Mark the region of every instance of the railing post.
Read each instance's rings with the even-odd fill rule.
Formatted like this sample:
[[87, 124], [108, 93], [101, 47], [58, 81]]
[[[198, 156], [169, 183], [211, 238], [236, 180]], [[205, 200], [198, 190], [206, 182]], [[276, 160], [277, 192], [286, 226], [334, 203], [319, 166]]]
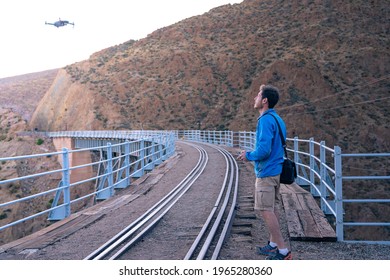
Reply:
[[64, 169], [63, 173], [64, 191], [63, 193], [64, 197], [65, 213], [65, 217], [71, 216], [70, 215], [71, 211], [70, 200], [70, 176], [69, 151], [67, 148], [63, 148], [63, 161]]
[[310, 138], [309, 146], [310, 160], [309, 165], [310, 163], [310, 191], [313, 196], [317, 196], [319, 195], [317, 191], [313, 186], [315, 186], [315, 178], [314, 174], [315, 166], [315, 158], [314, 142], [314, 138]]
[[159, 139], [157, 143], [156, 144], [157, 149], [156, 153], [157, 151], [156, 165], [158, 165], [162, 163], [163, 159], [163, 145], [162, 134], [160, 134], [159, 137]]
[[107, 157], [108, 161], [107, 166], [108, 179], [109, 193], [110, 197], [114, 194], [114, 190], [113, 169], [112, 148], [112, 147], [111, 143], [107, 143]]
[[299, 155], [299, 138], [296, 136], [295, 136], [293, 141], [294, 149], [294, 162], [296, 163], [296, 167], [297, 177], [295, 181], [298, 185], [303, 185], [304, 183], [304, 181], [300, 179], [300, 173], [299, 175], [300, 167], [298, 164], [300, 162]]
[[140, 164], [139, 167], [139, 169], [136, 174], [136, 177], [140, 177], [144, 175], [145, 165], [145, 155], [146, 157], [145, 148], [145, 141], [146, 140], [142, 139], [140, 141], [140, 146], [139, 159], [138, 159]]
[[327, 212], [327, 208], [325, 202], [323, 202], [327, 199], [327, 195], [326, 186], [324, 183], [326, 179], [326, 169], [324, 165], [326, 164], [326, 158], [325, 141], [321, 141], [320, 144], [320, 185], [319, 190], [320, 188], [321, 204], [321, 210], [325, 213]]
[[336, 146], [334, 148], [335, 155], [334, 153], [335, 176], [335, 189], [336, 195], [335, 199], [336, 225], [336, 229], [337, 241], [344, 241], [343, 217], [343, 203], [342, 180], [342, 156], [340, 147]]
[[299, 147], [299, 140], [297, 136], [295, 136], [294, 139], [294, 162], [298, 162], [298, 157], [299, 159], [298, 155]]
[[63, 189], [57, 191], [55, 197], [52, 204], [52, 208], [56, 207], [59, 201], [61, 194], [63, 194], [63, 205], [55, 209], [51, 210], [48, 216], [48, 220], [61, 220], [69, 216], [71, 212], [70, 203], [70, 177], [69, 150], [66, 148], [62, 148], [62, 169], [63, 167], [62, 175], [62, 179], [58, 187]]
[[165, 161], [168, 156], [169, 139], [170, 138], [166, 135], [165, 134], [163, 139], [160, 140], [162, 140], [161, 145], [161, 151], [162, 161]]
[[145, 170], [150, 171], [154, 169], [156, 161], [156, 146], [155, 142], [154, 137], [150, 137], [152, 138], [149, 138], [149, 149], [147, 149], [147, 155], [144, 156], [146, 156], [148, 161], [145, 166]]
[[171, 140], [171, 145], [170, 156], [174, 154], [176, 150], [176, 141], [173, 137]]
[[229, 146], [230, 142], [230, 133], [229, 135], [228, 131], [224, 131], [224, 137], [223, 135], [224, 141], [224, 145]]
[[125, 157], [124, 162], [125, 168], [126, 186], [129, 186], [131, 184], [130, 171], [130, 142], [128, 141], [126, 141], [125, 146]]
[[140, 170], [141, 176], [144, 175], [145, 161], [145, 155], [146, 157], [145, 148], [145, 140], [142, 139], [140, 142], [140, 152], [139, 156], [141, 161], [139, 162], [141, 163], [140, 166]]

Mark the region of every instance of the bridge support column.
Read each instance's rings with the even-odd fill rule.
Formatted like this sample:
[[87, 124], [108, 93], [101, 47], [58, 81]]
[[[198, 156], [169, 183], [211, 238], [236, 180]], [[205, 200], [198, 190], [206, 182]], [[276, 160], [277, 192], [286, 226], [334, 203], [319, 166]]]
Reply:
[[[53, 200], [51, 208], [54, 208], [49, 213], [48, 220], [61, 220], [69, 216], [71, 212], [70, 205], [70, 169], [69, 171], [70, 163], [69, 165], [70, 160], [69, 153], [67, 148], [63, 148], [62, 159], [62, 167], [63, 165], [62, 179], [58, 185], [54, 200]], [[63, 198], [63, 204], [59, 206], [58, 205], [62, 194]]]
[[[92, 163], [91, 155], [89, 151], [83, 151], [79, 152], [73, 152], [69, 154], [69, 167], [75, 167], [80, 165], [84, 165]], [[86, 167], [77, 168], [70, 171], [70, 182], [72, 183], [84, 180], [93, 177], [93, 171], [91, 166]], [[73, 138], [62, 137], [58, 137], [53, 139], [53, 143], [57, 150], [57, 151], [61, 151], [64, 147], [70, 150], [75, 150], [75, 142]], [[63, 163], [60, 156], [59, 161], [62, 166]]]

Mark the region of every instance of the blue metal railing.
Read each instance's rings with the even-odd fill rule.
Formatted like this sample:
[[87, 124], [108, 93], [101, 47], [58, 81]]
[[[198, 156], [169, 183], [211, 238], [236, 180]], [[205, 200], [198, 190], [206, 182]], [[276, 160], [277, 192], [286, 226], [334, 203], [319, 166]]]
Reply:
[[[172, 155], [175, 151], [176, 136], [174, 132], [163, 132], [149, 131], [125, 133], [116, 131], [111, 133], [107, 131], [103, 132], [65, 132], [47, 133], [49, 137], [72, 138], [80, 146], [85, 148], [72, 150], [63, 147], [62, 151], [49, 153], [14, 157], [0, 158], [1, 163], [32, 160], [44, 161], [56, 157], [61, 161], [61, 168], [0, 181], [0, 187], [11, 187], [27, 185], [39, 178], [46, 181], [59, 181], [57, 186], [47, 186], [48, 190], [26, 195], [12, 201], [6, 201], [0, 200], [0, 214], [17, 210], [21, 203], [40, 204], [44, 201], [52, 201], [50, 207], [33, 214], [5, 224], [0, 224], [0, 231], [7, 228], [46, 214], [49, 220], [60, 220], [71, 215], [71, 206], [87, 199], [102, 200], [111, 197], [114, 193], [114, 189], [124, 188], [130, 186], [130, 179], [140, 177], [147, 171], [151, 170]], [[71, 164], [72, 159], [76, 154], [85, 153], [100, 153], [101, 157], [96, 161], [91, 161], [76, 166]], [[80, 180], [71, 180], [72, 176], [79, 171], [92, 170], [99, 170], [99, 172], [90, 172], [88, 177]], [[27, 193], [31, 193], [34, 186], [25, 187]], [[103, 146], [93, 146], [97, 143], [104, 144]], [[90, 189], [94, 182], [96, 187]], [[86, 188], [88, 191], [79, 191]], [[113, 140], [117, 143], [112, 144]], [[59, 178], [54, 180], [53, 177]]]
[[[326, 146], [324, 141], [319, 142], [315, 142], [313, 138], [307, 140], [295, 138], [287, 138], [288, 151], [292, 153], [298, 169], [298, 177], [296, 181], [299, 185], [309, 188], [312, 195], [319, 198], [321, 210], [326, 214], [334, 217], [336, 233], [338, 241], [390, 244], [389, 233], [387, 235], [385, 240], [354, 240], [345, 238], [346, 227], [369, 226], [378, 226], [384, 228], [390, 228], [390, 222], [344, 222], [346, 204], [359, 203], [385, 203], [390, 205], [390, 199], [374, 199], [360, 198], [348, 199], [343, 196], [343, 182], [350, 180], [358, 180], [366, 182], [368, 180], [379, 180], [389, 186], [390, 175], [358, 176], [349, 176], [343, 175], [343, 171], [342, 158], [352, 157], [359, 158], [366, 157], [385, 158], [388, 162], [383, 164], [384, 167], [389, 166], [390, 157], [390, 153], [356, 154], [342, 154], [341, 149], [337, 146], [330, 148]], [[228, 146], [236, 146], [242, 149], [251, 150], [255, 149], [255, 132], [238, 132], [234, 133], [227, 131], [217, 135], [229, 138], [221, 141], [219, 136], [216, 142], [221, 142]], [[186, 139], [191, 140], [213, 143], [215, 140], [204, 135], [213, 135], [217, 132], [191, 131], [181, 131], [179, 135]]]
[[181, 131], [177, 131], [176, 134], [178, 139], [185, 139], [187, 140], [203, 142], [212, 144], [229, 146], [233, 146], [233, 142], [234, 140], [233, 135], [235, 134], [231, 131], [212, 131], [190, 130], [183, 130]]

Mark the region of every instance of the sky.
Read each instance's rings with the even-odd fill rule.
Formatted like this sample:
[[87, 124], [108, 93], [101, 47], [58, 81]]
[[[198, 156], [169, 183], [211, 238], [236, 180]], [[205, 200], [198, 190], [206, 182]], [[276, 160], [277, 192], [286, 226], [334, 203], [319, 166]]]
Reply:
[[[215, 7], [227, 4], [241, 3], [242, 0], [108, 0], [97, 0], [93, 1], [81, 0], [1, 0], [0, 5], [0, 78], [8, 77], [58, 68], [80, 61], [88, 59], [90, 55], [105, 48], [117, 45], [132, 39], [138, 40], [158, 29], [173, 24], [186, 18], [202, 14]], [[52, 25], [46, 25], [45, 22], [54, 22], [59, 19], [74, 22], [74, 26], [70, 25], [58, 28]]]

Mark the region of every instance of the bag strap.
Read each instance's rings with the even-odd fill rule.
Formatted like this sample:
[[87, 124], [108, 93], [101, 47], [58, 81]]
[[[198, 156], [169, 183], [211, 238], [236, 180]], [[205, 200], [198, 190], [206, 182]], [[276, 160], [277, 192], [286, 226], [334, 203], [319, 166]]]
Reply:
[[280, 137], [284, 151], [286, 159], [287, 158], [288, 158], [287, 154], [286, 143], [281, 130], [281, 127], [276, 117], [271, 113], [268, 114], [271, 115], [275, 120], [277, 124]]

